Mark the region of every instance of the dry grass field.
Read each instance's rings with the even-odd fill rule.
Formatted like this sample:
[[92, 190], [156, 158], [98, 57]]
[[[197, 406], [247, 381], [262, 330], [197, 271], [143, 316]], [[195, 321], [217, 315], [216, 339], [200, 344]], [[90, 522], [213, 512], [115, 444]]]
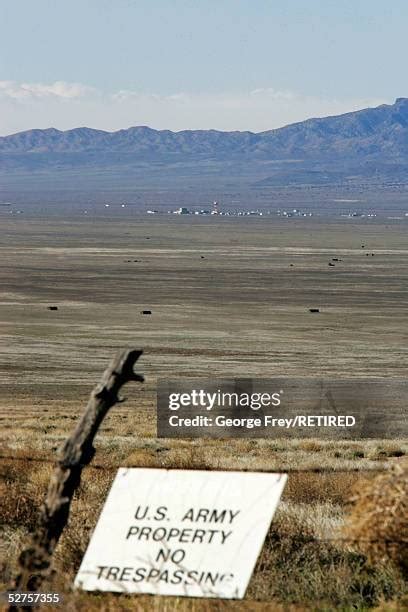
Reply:
[[[128, 401], [113, 408], [97, 437], [94, 465], [86, 469], [81, 487], [74, 501], [70, 521], [57, 550], [52, 588], [66, 592], [64, 610], [155, 610], [159, 611], [244, 610], [401, 610], [408, 604], [403, 562], [397, 564], [392, 554], [373, 555], [344, 536], [351, 492], [363, 489], [363, 482], [376, 478], [379, 470], [390, 470], [405, 463], [408, 440], [365, 440], [337, 442], [317, 440], [169, 440], [156, 438], [154, 409], [157, 378], [174, 377], [246, 377], [299, 376], [404, 378], [408, 364], [408, 251], [405, 222], [362, 219], [329, 221], [321, 219], [140, 217], [82, 218], [1, 217], [0, 256], [0, 446], [0, 583], [4, 589], [11, 579], [19, 550], [34, 522], [48, 482], [53, 453], [74, 426], [92, 388], [116, 350], [132, 346], [145, 350], [137, 369], [147, 377], [145, 383], [129, 385], [124, 391]], [[325, 469], [325, 473], [292, 473], [243, 603], [71, 593], [70, 587], [117, 466], [137, 466], [261, 470]], [[401, 516], [401, 530], [407, 529], [407, 514]], [[310, 314], [310, 307], [320, 308], [320, 314]], [[144, 308], [153, 311], [149, 317], [140, 313]]]

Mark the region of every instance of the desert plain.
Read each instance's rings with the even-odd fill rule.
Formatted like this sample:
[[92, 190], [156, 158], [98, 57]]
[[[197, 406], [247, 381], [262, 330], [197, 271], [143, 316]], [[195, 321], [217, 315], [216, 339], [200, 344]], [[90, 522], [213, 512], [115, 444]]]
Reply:
[[134, 466], [293, 471], [244, 601], [227, 605], [242, 609], [354, 609], [393, 609], [407, 594], [401, 571], [390, 562], [373, 561], [341, 536], [349, 511], [350, 492], [364, 480], [405, 461], [407, 439], [342, 441], [300, 440], [169, 440], [156, 438], [156, 380], [169, 378], [300, 377], [404, 379], [408, 364], [408, 270], [407, 219], [363, 218], [241, 218], [162, 215], [14, 216], [3, 214], [0, 219], [0, 383], [1, 565], [3, 586], [11, 580], [19, 550], [34, 522], [46, 489], [54, 455], [83, 410], [90, 392], [115, 352], [128, 347], [145, 351], [136, 368], [146, 379], [143, 384], [130, 384], [123, 390], [127, 401], [114, 407], [97, 436], [94, 466], [86, 469], [80, 490], [73, 504], [70, 523], [58, 547], [53, 588], [67, 591], [67, 609], [134, 609], [181, 610], [222, 609], [224, 604], [169, 598], [140, 598], [71, 594], [69, 589], [117, 466]]

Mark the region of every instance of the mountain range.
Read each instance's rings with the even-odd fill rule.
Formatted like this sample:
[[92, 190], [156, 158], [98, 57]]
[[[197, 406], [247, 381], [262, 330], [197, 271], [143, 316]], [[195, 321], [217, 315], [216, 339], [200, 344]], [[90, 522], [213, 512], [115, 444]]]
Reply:
[[145, 176], [150, 167], [159, 164], [162, 172], [185, 177], [193, 176], [199, 167], [204, 174], [210, 169], [213, 175], [216, 168], [219, 174], [238, 175], [246, 167], [249, 182], [301, 182], [342, 181], [351, 176], [382, 177], [403, 181], [408, 167], [408, 98], [398, 98], [394, 104], [365, 109], [336, 116], [310, 119], [283, 127], [258, 133], [247, 131], [186, 130], [177, 132], [153, 129], [143, 126], [110, 132], [83, 127], [64, 131], [52, 128], [30, 130], [0, 138], [0, 173], [33, 172], [98, 169], [128, 173], [143, 167]]

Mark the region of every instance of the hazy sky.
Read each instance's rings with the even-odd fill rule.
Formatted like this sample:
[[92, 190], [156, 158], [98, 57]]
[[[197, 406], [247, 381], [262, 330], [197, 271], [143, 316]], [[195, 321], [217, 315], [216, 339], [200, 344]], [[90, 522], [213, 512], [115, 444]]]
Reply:
[[200, 128], [265, 130], [309, 117], [340, 113], [366, 106], [372, 106], [408, 95], [406, 61], [408, 54], [408, 0], [0, 0], [0, 135], [36, 127], [55, 127], [63, 129], [84, 125], [110, 130], [139, 125], [178, 130]]

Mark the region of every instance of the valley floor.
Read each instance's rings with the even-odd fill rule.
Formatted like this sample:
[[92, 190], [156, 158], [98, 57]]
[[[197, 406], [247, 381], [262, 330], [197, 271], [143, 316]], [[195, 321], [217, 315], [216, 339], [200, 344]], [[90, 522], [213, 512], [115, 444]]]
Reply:
[[[289, 482], [248, 591], [246, 603], [224, 604], [225, 609], [267, 609], [347, 609], [398, 609], [385, 600], [401, 600], [406, 589], [399, 570], [390, 563], [370, 562], [358, 548], [341, 538], [351, 491], [382, 470], [406, 461], [408, 440], [323, 441], [319, 440], [169, 440], [156, 438], [155, 408], [157, 379], [185, 377], [370, 377], [405, 378], [408, 364], [408, 251], [404, 224], [365, 219], [336, 221], [268, 219], [140, 217], [127, 218], [3, 218], [0, 251], [0, 451], [1, 581], [6, 584], [14, 570], [18, 550], [32, 526], [46, 488], [55, 451], [74, 426], [90, 392], [115, 351], [128, 347], [144, 349], [137, 369], [146, 376], [146, 383], [125, 388], [126, 402], [113, 408], [97, 436], [94, 466], [85, 470], [84, 481], [73, 505], [70, 523], [58, 548], [54, 587], [68, 590], [117, 467], [136, 466], [291, 471]], [[135, 598], [67, 594], [67, 603], [75, 610], [147, 609], [166, 610], [212, 610], [211, 603], [175, 599]]]

